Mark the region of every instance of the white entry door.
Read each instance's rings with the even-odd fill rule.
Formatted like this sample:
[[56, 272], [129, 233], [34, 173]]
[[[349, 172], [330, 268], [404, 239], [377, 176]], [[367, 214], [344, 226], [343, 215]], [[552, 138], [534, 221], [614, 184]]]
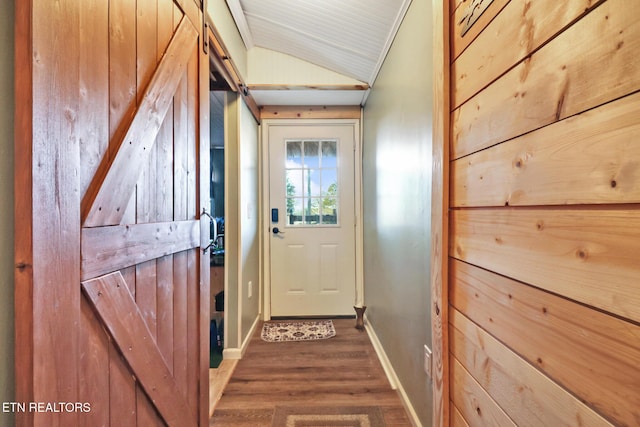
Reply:
[[358, 130], [354, 122], [344, 124], [320, 125], [270, 125], [268, 132], [269, 157], [270, 237], [271, 316], [321, 316], [353, 314], [356, 284], [355, 241], [355, 184], [354, 169], [356, 137]]

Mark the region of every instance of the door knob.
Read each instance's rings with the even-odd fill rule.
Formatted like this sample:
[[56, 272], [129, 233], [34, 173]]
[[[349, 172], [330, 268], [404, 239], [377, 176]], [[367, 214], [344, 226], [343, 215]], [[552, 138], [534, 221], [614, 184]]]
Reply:
[[272, 230], [273, 234], [277, 235], [278, 234], [284, 234], [284, 232], [280, 231], [278, 227], [274, 227]]

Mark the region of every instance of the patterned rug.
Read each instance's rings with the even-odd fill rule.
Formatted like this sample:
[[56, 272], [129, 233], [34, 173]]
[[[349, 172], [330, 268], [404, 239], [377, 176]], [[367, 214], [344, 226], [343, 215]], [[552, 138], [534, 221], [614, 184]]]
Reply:
[[303, 408], [289, 407], [276, 407], [272, 423], [272, 427], [307, 427], [311, 426], [316, 427], [328, 426], [335, 427], [385, 427], [386, 425], [382, 411], [377, 407], [307, 407]]
[[261, 337], [264, 341], [271, 342], [301, 341], [318, 340], [330, 338], [336, 334], [332, 320], [321, 320], [319, 321], [297, 321], [275, 322], [266, 322], [263, 327]]

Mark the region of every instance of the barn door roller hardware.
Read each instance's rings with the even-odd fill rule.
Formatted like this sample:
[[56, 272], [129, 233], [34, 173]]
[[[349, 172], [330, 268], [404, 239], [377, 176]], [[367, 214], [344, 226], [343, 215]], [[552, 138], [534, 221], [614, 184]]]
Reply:
[[208, 54], [208, 47], [209, 39], [208, 34], [207, 11], [207, 0], [202, 0], [202, 39], [203, 43], [202, 44], [204, 54]]

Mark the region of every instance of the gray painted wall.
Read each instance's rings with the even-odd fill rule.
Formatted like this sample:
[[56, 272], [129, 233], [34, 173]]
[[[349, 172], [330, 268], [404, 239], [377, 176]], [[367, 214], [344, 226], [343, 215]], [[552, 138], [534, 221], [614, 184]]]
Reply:
[[239, 126], [239, 111], [238, 104], [242, 102], [238, 93], [226, 92], [225, 97], [226, 108], [225, 121], [225, 249], [225, 274], [226, 278], [225, 295], [225, 349], [238, 349], [241, 344], [239, 337], [240, 324], [239, 283], [240, 278], [239, 231], [240, 224], [239, 201], [240, 186], [239, 169], [239, 147], [240, 143]]
[[431, 345], [430, 314], [430, 223], [432, 115], [432, 59], [431, 6], [429, 0], [413, 0], [375, 83], [364, 110], [363, 131], [364, 257], [365, 303], [368, 307], [366, 314], [423, 425], [431, 425], [432, 391], [431, 384], [423, 369], [423, 345]]
[[[227, 277], [225, 317], [226, 327], [225, 348], [240, 349], [259, 313], [259, 285], [258, 204], [258, 125], [239, 95], [231, 92], [227, 92], [227, 114], [225, 120], [226, 143], [225, 150], [225, 165], [226, 169], [225, 182], [226, 201], [225, 206], [226, 213], [225, 224], [225, 272]], [[249, 299], [247, 285], [249, 281], [253, 282], [253, 295]]]
[[[14, 78], [14, 0], [5, 0], [0, 7], [0, 164], [0, 403], [15, 401], [14, 358], [14, 303], [13, 266], [14, 256], [13, 247], [14, 243], [13, 186], [13, 156]], [[0, 409], [0, 427], [8, 427], [14, 425], [14, 416], [10, 413], [3, 413]]]
[[[241, 279], [241, 343], [246, 340], [251, 329], [259, 314], [260, 279], [259, 242], [259, 194], [258, 125], [248, 107], [242, 101], [240, 116], [240, 190], [240, 229]], [[249, 297], [248, 286], [249, 282], [252, 282], [252, 295]]]

